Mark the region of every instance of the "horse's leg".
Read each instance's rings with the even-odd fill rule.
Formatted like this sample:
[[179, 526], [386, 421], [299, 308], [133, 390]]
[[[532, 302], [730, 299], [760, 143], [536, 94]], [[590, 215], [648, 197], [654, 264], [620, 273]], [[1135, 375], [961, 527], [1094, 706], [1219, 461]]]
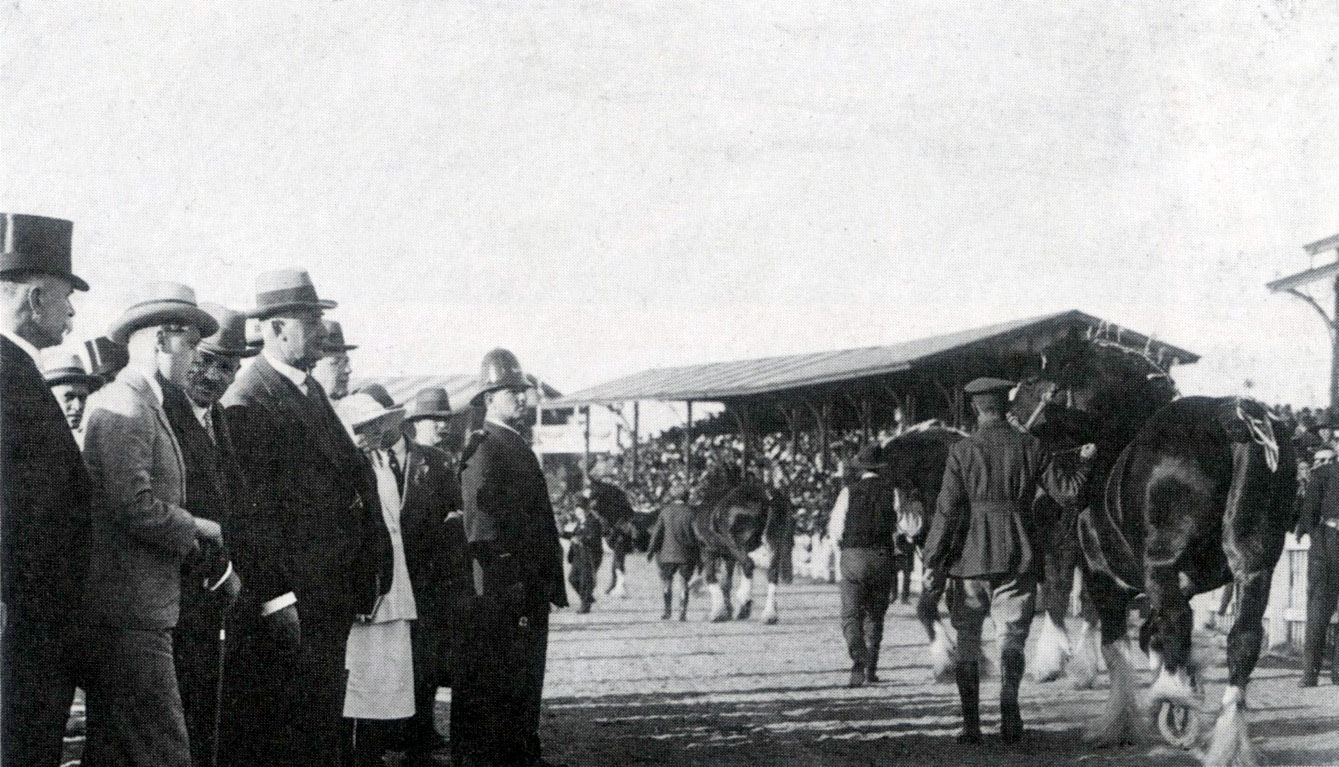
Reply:
[[725, 596], [717, 570], [719, 559], [715, 553], [704, 554], [703, 563], [703, 573], [709, 594], [710, 604], [707, 620], [711, 622], [717, 622], [728, 619], [728, 613]]
[[1215, 723], [1203, 760], [1206, 765], [1252, 765], [1256, 763], [1256, 755], [1250, 742], [1245, 716], [1245, 697], [1246, 687], [1259, 657], [1263, 638], [1263, 617], [1268, 601], [1272, 578], [1272, 567], [1236, 576], [1234, 594], [1236, 617], [1227, 638], [1228, 685], [1222, 699], [1222, 708]]
[[1101, 639], [1101, 651], [1110, 675], [1110, 686], [1107, 700], [1101, 714], [1086, 727], [1085, 740], [1096, 746], [1115, 746], [1143, 739], [1146, 735], [1143, 712], [1137, 693], [1138, 682], [1131, 659], [1133, 648], [1127, 637], [1126, 624], [1131, 595], [1117, 588], [1104, 577], [1084, 572], [1085, 587], [1095, 608]]
[[752, 576], [755, 564], [746, 555], [743, 560], [735, 563], [739, 568], [741, 577], [735, 593], [735, 601], [739, 607], [734, 617], [738, 620], [746, 620], [750, 617], [752, 608]]
[[1101, 618], [1093, 602], [1093, 597], [1086, 584], [1093, 577], [1080, 567], [1074, 580], [1079, 594], [1079, 615], [1081, 622], [1078, 638], [1071, 645], [1072, 653], [1067, 672], [1073, 688], [1078, 690], [1091, 689], [1096, 685], [1097, 678], [1101, 670], [1101, 663], [1105, 656], [1102, 650]]
[[776, 598], [777, 588], [780, 579], [782, 567], [780, 556], [775, 556], [768, 570], [768, 583], [766, 600], [762, 615], [764, 622], [769, 625], [776, 624], [779, 620]]
[[1037, 641], [1034, 660], [1031, 664], [1034, 679], [1039, 682], [1048, 682], [1058, 679], [1064, 674], [1066, 663], [1073, 653], [1066, 626], [1070, 593], [1074, 582], [1075, 560], [1077, 556], [1077, 540], [1070, 546], [1065, 546], [1059, 535], [1053, 535], [1044, 557], [1045, 580], [1041, 587], [1044, 617], [1042, 628]]
[[612, 595], [617, 598], [627, 598], [628, 594], [625, 583], [625, 559], [629, 544], [621, 541], [619, 546], [614, 550], [611, 557], [614, 581], [611, 588]]

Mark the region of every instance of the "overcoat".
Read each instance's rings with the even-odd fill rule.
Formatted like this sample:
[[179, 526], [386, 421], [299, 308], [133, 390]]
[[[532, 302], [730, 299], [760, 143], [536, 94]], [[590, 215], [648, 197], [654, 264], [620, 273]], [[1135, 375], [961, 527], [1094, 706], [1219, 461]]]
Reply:
[[699, 545], [692, 528], [693, 513], [685, 504], [675, 502], [667, 505], [660, 512], [652, 528], [648, 555], [654, 556], [657, 562], [665, 564], [697, 564], [699, 556]]

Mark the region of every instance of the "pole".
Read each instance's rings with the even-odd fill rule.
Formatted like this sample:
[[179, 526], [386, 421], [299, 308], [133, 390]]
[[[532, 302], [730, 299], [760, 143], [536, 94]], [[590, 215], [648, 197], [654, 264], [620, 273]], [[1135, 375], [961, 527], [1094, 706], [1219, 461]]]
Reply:
[[218, 660], [217, 667], [218, 679], [216, 683], [212, 730], [213, 737], [210, 746], [210, 767], [216, 767], [219, 763], [219, 753], [221, 734], [221, 724], [224, 695], [225, 660], [226, 652], [226, 614], [221, 620], [218, 635]]
[[589, 405], [583, 408], [584, 432], [583, 467], [583, 473], [588, 476], [591, 468], [591, 451], [590, 447], [591, 433], [591, 409]]
[[633, 415], [632, 436], [631, 455], [632, 459], [631, 474], [632, 480], [634, 484], [638, 482], [639, 442], [639, 402], [634, 401], [633, 406]]
[[690, 486], [693, 480], [692, 473], [691, 455], [692, 453], [692, 431], [693, 417], [692, 410], [693, 403], [690, 399], [686, 404], [686, 424], [684, 434], [684, 459], [685, 477]]
[[1333, 317], [1331, 328], [1332, 349], [1330, 389], [1330, 406], [1332, 413], [1339, 405], [1339, 277], [1336, 277], [1334, 285], [1335, 293], [1335, 313]]

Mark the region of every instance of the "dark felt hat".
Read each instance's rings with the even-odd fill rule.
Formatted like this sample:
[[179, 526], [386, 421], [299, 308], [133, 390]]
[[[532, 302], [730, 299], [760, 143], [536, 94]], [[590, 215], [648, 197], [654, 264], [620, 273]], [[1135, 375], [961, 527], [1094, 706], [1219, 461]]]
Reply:
[[309, 308], [323, 310], [332, 309], [337, 306], [336, 302], [320, 299], [307, 271], [303, 269], [281, 269], [261, 273], [256, 280], [256, 306], [248, 312], [248, 316], [261, 319], [274, 316], [287, 310]]
[[76, 290], [86, 291], [90, 288], [85, 281], [72, 273], [72, 221], [33, 215], [0, 213], [0, 242], [4, 243], [0, 255], [0, 273], [38, 272], [67, 278]]
[[877, 442], [867, 445], [859, 450], [852, 460], [852, 466], [858, 469], [869, 471], [875, 471], [887, 468], [882, 449]]
[[327, 334], [322, 344], [322, 349], [327, 352], [342, 352], [357, 349], [358, 345], [347, 344], [341, 325], [338, 321], [322, 319]]
[[429, 387], [418, 392], [406, 415], [406, 421], [412, 421], [431, 418], [442, 419], [450, 417], [452, 413], [447, 392], [443, 387]]
[[202, 336], [210, 336], [218, 330], [218, 323], [212, 316], [197, 305], [194, 290], [180, 283], [161, 281], [146, 284], [141, 290], [138, 298], [109, 329], [108, 336], [115, 342], [125, 344], [135, 330], [171, 323], [195, 325]]
[[391, 409], [395, 407], [393, 399], [386, 388], [381, 383], [371, 383], [357, 389], [355, 393], [362, 393], [371, 396], [378, 404], [387, 409]]
[[994, 395], [1007, 396], [1009, 392], [1017, 386], [1016, 382], [1005, 379], [993, 377], [980, 377], [968, 383], [964, 388], [964, 392], [970, 396], [987, 395]]
[[90, 361], [92, 374], [101, 377], [113, 376], [129, 364], [128, 351], [124, 345], [118, 343], [105, 336], [87, 340], [84, 345]]
[[217, 304], [205, 303], [200, 306], [217, 321], [219, 328], [215, 333], [201, 340], [198, 346], [200, 350], [223, 356], [245, 358], [252, 357], [259, 353], [259, 347], [250, 347], [246, 340], [246, 329], [247, 319], [244, 313], [232, 310]]
[[44, 379], [49, 386], [74, 383], [83, 383], [93, 390], [102, 384], [101, 379], [94, 375], [89, 374], [85, 369], [81, 359], [76, 355], [61, 356], [53, 359], [43, 354], [44, 370]]

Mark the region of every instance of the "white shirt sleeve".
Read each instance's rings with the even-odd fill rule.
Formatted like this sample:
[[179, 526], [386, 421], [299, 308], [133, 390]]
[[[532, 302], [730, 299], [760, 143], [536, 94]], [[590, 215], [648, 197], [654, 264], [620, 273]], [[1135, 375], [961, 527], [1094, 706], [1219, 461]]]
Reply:
[[849, 504], [849, 488], [843, 488], [838, 495], [831, 513], [828, 526], [828, 538], [834, 545], [839, 542], [844, 531], [845, 519]]
[[275, 613], [289, 606], [296, 604], [297, 600], [296, 596], [293, 592], [289, 592], [262, 604], [260, 611], [261, 617], [266, 617]]

